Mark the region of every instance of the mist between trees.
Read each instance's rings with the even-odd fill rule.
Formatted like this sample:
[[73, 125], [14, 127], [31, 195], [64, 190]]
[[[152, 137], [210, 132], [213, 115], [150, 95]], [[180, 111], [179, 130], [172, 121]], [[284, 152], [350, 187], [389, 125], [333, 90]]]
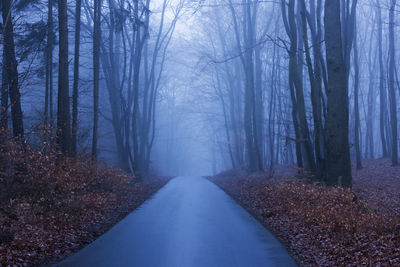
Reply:
[[231, 168], [246, 168], [249, 172], [273, 171], [275, 165], [297, 165], [299, 170], [328, 185], [352, 186], [351, 160], [360, 170], [362, 158], [391, 157], [393, 166], [398, 164], [398, 138], [397, 105], [399, 92], [397, 43], [399, 6], [396, 0], [307, 0], [243, 1], [223, 0], [219, 1], [151, 0], [140, 1], [120, 0], [35, 1], [19, 0], [2, 0], [1, 5], [2, 15], [1, 36], [2, 46], [1, 127], [10, 129], [13, 136], [22, 142], [29, 142], [23, 137], [43, 124], [49, 128], [63, 154], [73, 157], [88, 152], [95, 159], [104, 159], [128, 172], [144, 177], [153, 172], [175, 175], [184, 174], [209, 174]]

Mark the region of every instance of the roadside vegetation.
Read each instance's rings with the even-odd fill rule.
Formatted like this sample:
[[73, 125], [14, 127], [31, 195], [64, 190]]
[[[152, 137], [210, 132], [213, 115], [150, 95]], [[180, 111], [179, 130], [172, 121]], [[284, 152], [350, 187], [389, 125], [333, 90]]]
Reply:
[[400, 266], [400, 194], [400, 186], [398, 182], [400, 178], [400, 167], [390, 167], [390, 159], [380, 159], [363, 161], [364, 169], [353, 173], [354, 184], [352, 189], [339, 187], [326, 187], [317, 183], [313, 183], [308, 179], [297, 175], [296, 169], [289, 167], [278, 167], [272, 177], [262, 174], [255, 174], [249, 175], [239, 170], [233, 170], [222, 173], [210, 179], [228, 193], [270, 230], [285, 244], [288, 250], [301, 266]]
[[83, 155], [72, 158], [64, 156], [42, 133], [28, 136], [32, 145], [11, 139], [6, 141], [7, 134], [2, 134], [3, 142], [0, 143], [0, 162], [1, 166], [0, 183], [0, 266], [29, 266], [47, 264], [61, 259], [80, 249], [98, 237], [136, 208], [167, 182], [167, 178], [154, 178], [150, 177], [144, 181], [127, 174], [120, 170], [92, 160], [91, 156]]

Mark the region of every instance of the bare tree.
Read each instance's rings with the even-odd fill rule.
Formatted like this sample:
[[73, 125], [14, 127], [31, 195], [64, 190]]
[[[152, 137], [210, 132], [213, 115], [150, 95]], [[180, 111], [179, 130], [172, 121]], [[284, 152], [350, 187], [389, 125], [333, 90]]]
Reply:
[[361, 158], [360, 137], [360, 124], [359, 101], [359, 91], [360, 81], [359, 58], [358, 45], [357, 40], [358, 42], [357, 33], [357, 22], [355, 22], [354, 25], [354, 40], [353, 44], [354, 52], [353, 58], [354, 64], [354, 104], [355, 124], [354, 133], [355, 137], [356, 163], [357, 170], [362, 168]]
[[379, 84], [380, 106], [380, 131], [382, 150], [383, 157], [387, 157], [388, 155], [387, 142], [386, 137], [385, 124], [387, 117], [386, 103], [387, 99], [385, 87], [385, 75], [384, 66], [382, 42], [383, 42], [383, 27], [381, 9], [380, 5], [379, 0], [376, 0], [376, 10], [378, 29], [378, 47], [379, 69]]
[[327, 70], [328, 74], [327, 103], [327, 116], [326, 120], [327, 138], [326, 142], [327, 152], [327, 174], [326, 183], [329, 185], [340, 185], [348, 187], [352, 187], [352, 181], [348, 133], [349, 107], [347, 73], [342, 42], [342, 34], [340, 1], [325, 1], [325, 15], [324, 20]]
[[57, 139], [60, 146], [61, 150], [64, 154], [69, 154], [71, 150], [71, 133], [70, 118], [69, 95], [69, 78], [68, 45], [68, 29], [67, 6], [67, 0], [59, 0], [58, 3], [59, 32], [59, 64], [58, 87], [58, 99], [57, 122]]
[[[299, 35], [303, 37], [301, 32], [298, 32], [300, 27], [302, 27], [302, 20], [296, 22], [295, 7], [295, 0], [290, 0], [287, 8], [285, 0], [281, 2], [282, 15], [286, 32], [290, 40], [290, 48], [288, 49], [289, 59], [289, 87], [290, 87], [292, 103], [294, 111], [292, 116], [295, 129], [297, 131], [296, 138], [296, 143], [300, 144], [303, 167], [308, 171], [315, 172], [316, 169], [312, 145], [309, 133], [308, 121], [307, 121], [305, 104], [302, 77], [302, 75], [299, 71], [299, 60], [298, 53]], [[297, 151], [298, 157], [301, 155]], [[302, 39], [301, 43], [303, 43]]]
[[396, 58], [395, 49], [394, 16], [395, 9], [396, 5], [396, 0], [391, 0], [390, 4], [389, 15], [389, 67], [388, 71], [389, 81], [388, 79], [389, 85], [390, 113], [391, 128], [392, 142], [391, 157], [393, 166], [398, 166], [398, 143], [397, 106], [395, 88], [395, 56]]
[[48, 10], [47, 33], [47, 40], [45, 54], [45, 58], [46, 62], [45, 63], [46, 73], [45, 97], [44, 120], [44, 124], [46, 125], [50, 124], [52, 127], [53, 123], [53, 65], [53, 47], [54, 37], [53, 6], [53, 0], [48, 0], [47, 6]]
[[369, 80], [367, 104], [368, 108], [367, 113], [366, 124], [365, 153], [365, 157], [374, 158], [374, 115], [376, 103], [376, 95], [375, 88], [376, 84], [374, 81], [376, 76], [375, 72], [377, 57], [377, 50], [374, 51], [373, 46], [374, 34], [376, 34], [376, 17], [375, 17], [370, 36], [369, 45], [368, 62]]
[[[322, 87], [322, 80], [321, 61], [322, 59], [320, 47], [321, 41], [320, 17], [321, 9], [321, 1], [319, 0], [316, 8], [315, 1], [310, 1], [310, 12], [307, 12], [305, 0], [301, 0], [302, 10], [301, 15], [303, 31], [302, 29], [306, 61], [309, 76], [311, 91], [311, 100], [314, 125], [314, 143], [316, 163], [316, 172], [318, 179], [323, 177], [325, 169], [325, 156], [324, 133], [324, 129], [322, 113], [322, 102], [323, 98]], [[307, 22], [308, 22], [310, 28], [312, 44], [314, 52], [314, 66], [312, 60], [308, 35]]]
[[77, 152], [77, 143], [78, 121], [78, 112], [79, 90], [79, 74], [80, 68], [79, 70], [80, 58], [80, 46], [81, 24], [81, 14], [82, 0], [76, 0], [75, 19], [75, 36], [74, 69], [73, 83], [72, 104], [72, 136], [71, 153], [75, 156]]
[[101, 0], [94, 0], [94, 22], [93, 45], [93, 103], [93, 123], [92, 146], [92, 156], [95, 160], [97, 157], [98, 130], [99, 99], [99, 84], [100, 76], [99, 78], [100, 72], [100, 53], [101, 31]]

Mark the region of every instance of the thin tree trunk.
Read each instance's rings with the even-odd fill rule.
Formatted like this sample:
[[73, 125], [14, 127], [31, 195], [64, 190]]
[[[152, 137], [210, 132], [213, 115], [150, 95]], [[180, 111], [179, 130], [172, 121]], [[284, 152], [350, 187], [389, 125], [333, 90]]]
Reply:
[[81, 16], [81, 8], [82, 0], [76, 0], [75, 23], [75, 42], [74, 65], [73, 89], [72, 102], [72, 142], [71, 147], [73, 156], [76, 156], [77, 150], [77, 143], [78, 121], [78, 117], [79, 85], [79, 75], [80, 53], [80, 48]]
[[222, 110], [223, 111], [224, 123], [225, 132], [227, 140], [228, 145], [228, 150], [232, 166], [232, 168], [236, 168], [237, 167], [236, 164], [233, 154], [232, 149], [232, 144], [230, 132], [227, 115], [226, 106], [222, 90], [221, 89], [221, 84], [220, 80], [219, 75], [220, 74], [216, 73], [217, 85], [215, 89], [216, 89], [216, 92], [221, 102]]
[[372, 57], [373, 51], [373, 44], [375, 29], [373, 28], [371, 32], [370, 38], [369, 51], [369, 59], [368, 63], [369, 73], [369, 84], [367, 105], [368, 105], [366, 125], [367, 130], [366, 131], [366, 151], [369, 152], [364, 155], [367, 157], [373, 159], [374, 157], [374, 123], [375, 103], [376, 101], [375, 96], [376, 96], [375, 89], [375, 85], [374, 81], [376, 77], [375, 70], [377, 58], [377, 49]]
[[361, 157], [360, 140], [360, 125], [359, 102], [359, 86], [360, 80], [359, 75], [360, 77], [359, 65], [359, 61], [357, 37], [357, 22], [355, 22], [354, 27], [354, 44], [353, 42], [354, 50], [354, 102], [355, 124], [354, 132], [355, 136], [355, 140], [356, 160], [356, 166], [357, 170], [362, 169]]
[[379, 1], [381, 0], [376, 0], [377, 7], [376, 8], [377, 19], [378, 29], [378, 46], [379, 68], [379, 84], [380, 106], [380, 131], [382, 150], [382, 157], [388, 157], [387, 143], [386, 136], [385, 126], [386, 116], [386, 94], [384, 85], [385, 81], [385, 75], [384, 70], [382, 41], [383, 37], [383, 28], [381, 12], [381, 7]]
[[94, 0], [94, 23], [93, 46], [93, 75], [94, 79], [93, 90], [93, 123], [92, 146], [92, 155], [93, 159], [97, 159], [98, 129], [98, 125], [99, 103], [99, 84], [100, 76], [99, 78], [100, 70], [100, 53], [101, 31], [101, 0]]
[[396, 0], [391, 0], [391, 3], [389, 13], [389, 73], [389, 84], [390, 106], [390, 116], [392, 135], [392, 154], [391, 152], [392, 163], [393, 167], [398, 165], [398, 145], [397, 112], [397, 106], [395, 88], [395, 61], [396, 57], [395, 52], [395, 42], [394, 23], [395, 23], [394, 19], [394, 15], [396, 4]]
[[53, 61], [53, 43], [54, 39], [53, 26], [53, 0], [48, 0], [48, 12], [47, 31], [47, 35], [46, 54], [45, 59], [46, 57], [46, 78], [45, 97], [44, 120], [44, 124], [53, 126], [53, 65], [52, 67]]
[[[133, 101], [132, 128], [133, 136], [132, 135], [133, 141], [134, 163], [134, 174], [142, 178], [143, 174], [143, 159], [141, 156], [139, 147], [140, 143], [140, 132], [137, 125], [140, 125], [139, 98], [139, 84], [141, 61], [142, 53], [144, 42], [146, 40], [142, 40], [141, 32], [141, 28], [137, 27], [134, 34], [136, 35], [135, 40], [135, 56], [134, 58], [135, 62], [134, 66], [133, 85], [134, 94]], [[139, 13], [139, 7], [138, 2], [135, 2], [134, 11], [137, 17]]]

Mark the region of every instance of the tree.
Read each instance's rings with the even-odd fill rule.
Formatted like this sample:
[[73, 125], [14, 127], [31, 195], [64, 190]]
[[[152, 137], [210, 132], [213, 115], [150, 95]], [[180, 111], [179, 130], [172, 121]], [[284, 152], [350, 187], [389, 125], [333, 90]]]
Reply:
[[93, 44], [93, 80], [94, 78], [93, 85], [93, 108], [94, 106], [93, 115], [94, 115], [93, 120], [92, 148], [92, 156], [95, 160], [97, 157], [97, 153], [98, 131], [98, 117], [99, 109], [98, 111], [99, 103], [99, 85], [100, 63], [100, 51], [101, 29], [101, 0], [94, 0], [94, 21]]
[[0, 124], [0, 128], [4, 129], [8, 129], [8, 89], [9, 91], [8, 85], [7, 74], [5, 57], [5, 53], [3, 50], [3, 55], [2, 74], [1, 93], [1, 97]]
[[339, 0], [334, 0], [330, 1], [325, 1], [325, 15], [324, 19], [326, 55], [326, 60], [328, 76], [327, 101], [327, 115], [326, 122], [327, 138], [326, 142], [327, 156], [327, 174], [326, 181], [327, 185], [341, 185], [347, 187], [352, 187], [352, 181], [349, 144], [348, 135], [349, 137], [349, 109], [347, 73], [342, 42], [341, 12]]
[[[310, 83], [311, 91], [311, 100], [314, 125], [314, 144], [316, 163], [316, 175], [321, 179], [325, 171], [325, 155], [323, 118], [322, 117], [322, 103], [323, 98], [322, 87], [322, 78], [321, 61], [323, 61], [320, 45], [321, 41], [321, 4], [321, 0], [317, 1], [317, 8], [314, 1], [310, 1], [310, 13], [307, 12], [305, 0], [301, 0], [302, 10], [301, 14], [302, 22], [302, 29], [306, 60]], [[314, 54], [314, 67], [313, 65], [308, 38], [307, 21], [309, 25], [312, 38]]]
[[57, 122], [57, 139], [60, 146], [61, 150], [64, 154], [69, 154], [71, 150], [70, 148], [71, 142], [70, 110], [69, 103], [69, 84], [68, 51], [68, 29], [67, 6], [67, 0], [59, 0], [58, 3], [59, 32], [59, 63], [58, 86], [58, 99]]
[[[296, 23], [295, 8], [295, 0], [289, 0], [287, 11], [286, 10], [286, 1], [282, 0], [281, 5], [283, 19], [286, 32], [290, 40], [290, 48], [288, 49], [289, 59], [289, 84], [293, 108], [292, 117], [296, 134], [296, 139], [297, 149], [298, 151], [300, 146], [301, 153], [297, 152], [298, 162], [300, 157], [302, 158], [302, 166], [306, 170], [314, 173], [316, 169], [313, 151], [309, 133], [309, 129], [307, 120], [302, 79], [299, 66], [298, 43], [299, 45], [299, 27], [303, 27], [296, 24], [302, 24], [301, 20]], [[300, 43], [304, 43], [302, 39]]]
[[357, 38], [357, 23], [354, 23], [354, 43], [353, 41], [354, 53], [353, 57], [354, 65], [354, 104], [355, 122], [355, 126], [354, 133], [355, 137], [356, 161], [356, 165], [357, 169], [361, 169], [362, 167], [361, 159], [360, 136], [360, 124], [359, 101], [359, 91], [360, 81], [359, 58]]
[[22, 112], [19, 87], [19, 79], [18, 75], [17, 62], [15, 54], [14, 33], [13, 25], [12, 20], [12, 0], [4, 0], [2, 3], [3, 32], [4, 46], [4, 58], [6, 74], [7, 84], [8, 82], [9, 93], [11, 108], [11, 116], [12, 120], [13, 132], [14, 137], [22, 138], [24, 134], [23, 120], [23, 116]]
[[[140, 144], [140, 140], [139, 121], [140, 117], [139, 102], [139, 86], [140, 72], [142, 57], [142, 53], [147, 33], [146, 34], [147, 28], [143, 29], [143, 34], [140, 26], [139, 25], [144, 22], [139, 21], [139, 4], [136, 0], [134, 7], [134, 16], [137, 20], [134, 25], [135, 28], [134, 33], [134, 39], [135, 53], [133, 54], [135, 59], [133, 69], [133, 107], [132, 120], [133, 142], [133, 148], [134, 162], [133, 166], [134, 170], [134, 173], [140, 177], [143, 175], [142, 170], [143, 164], [139, 149]], [[146, 1], [149, 3], [149, 0]]]
[[47, 32], [47, 36], [46, 53], [45, 57], [46, 61], [45, 65], [46, 69], [45, 99], [44, 123], [45, 125], [49, 124], [53, 127], [53, 119], [54, 121], [53, 114], [53, 46], [54, 38], [53, 7], [53, 0], [48, 0], [48, 11]]
[[392, 149], [391, 157], [393, 166], [398, 166], [398, 140], [397, 117], [397, 108], [395, 88], [395, 46], [394, 19], [394, 15], [396, 4], [396, 0], [391, 0], [389, 12], [389, 67], [388, 71], [389, 81], [390, 116], [392, 135]]
[[373, 159], [374, 157], [374, 121], [375, 117], [374, 117], [376, 102], [376, 95], [375, 88], [376, 84], [374, 82], [377, 76], [375, 71], [377, 58], [377, 50], [374, 51], [373, 46], [373, 42], [374, 38], [373, 37], [376, 33], [375, 29], [376, 25], [376, 17], [375, 17], [370, 36], [369, 44], [368, 63], [369, 79], [367, 104], [368, 108], [367, 112], [366, 124], [365, 153], [365, 157]]
[[82, 0], [76, 0], [75, 23], [75, 42], [74, 65], [73, 89], [72, 104], [72, 142], [71, 147], [72, 151], [72, 155], [76, 156], [77, 150], [77, 143], [78, 121], [78, 104], [79, 92], [78, 88], [79, 84], [79, 73], [80, 51], [80, 43], [81, 21], [81, 12]]
[[382, 41], [383, 43], [383, 29], [381, 9], [380, 5], [379, 0], [376, 0], [376, 10], [378, 29], [378, 47], [379, 69], [379, 85], [380, 107], [380, 131], [382, 150], [382, 156], [387, 158], [388, 154], [387, 143], [385, 132], [385, 124], [387, 115], [386, 104], [386, 93], [384, 84], [385, 82], [385, 74], [384, 67]]
[[[240, 56], [240, 60], [242, 64], [245, 78], [244, 99], [244, 128], [246, 144], [246, 148], [248, 169], [251, 172], [263, 171], [262, 147], [260, 147], [259, 136], [259, 127], [263, 127], [259, 123], [259, 119], [257, 115], [257, 108], [255, 76], [255, 62], [254, 58], [256, 42], [256, 8], [248, 0], [244, 1], [243, 15], [244, 17], [241, 30], [239, 27], [240, 18], [238, 18], [232, 1], [229, 1], [229, 7], [234, 25], [235, 40], [238, 48], [237, 49], [244, 51], [239, 51]], [[243, 38], [241, 38], [240, 32], [243, 32]]]

